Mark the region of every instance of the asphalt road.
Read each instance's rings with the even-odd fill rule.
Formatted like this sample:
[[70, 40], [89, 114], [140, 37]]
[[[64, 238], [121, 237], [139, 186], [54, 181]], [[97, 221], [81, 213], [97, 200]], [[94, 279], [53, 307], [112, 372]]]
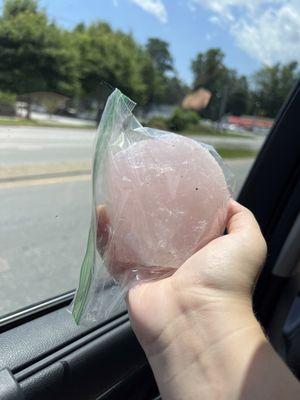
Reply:
[[[54, 178], [0, 183], [0, 315], [7, 313], [70, 290], [76, 287], [87, 240], [91, 210], [90, 180], [89, 175]], [[64, 130], [63, 132], [50, 129], [17, 128], [9, 132], [0, 128], [0, 168], [4, 165], [25, 165], [26, 163], [64, 161], [68, 156], [70, 160], [90, 160], [93, 138], [93, 131]], [[236, 177], [240, 188], [253, 161], [245, 159], [228, 162]]]
[[67, 291], [76, 287], [79, 271], [85, 248], [90, 218], [90, 186], [88, 180], [54, 184], [43, 184], [35, 186], [18, 187], [0, 190], [1, 205], [0, 210], [0, 315]]
[[[76, 287], [81, 264], [84, 254], [90, 219], [91, 206], [90, 185], [88, 177], [79, 176], [55, 183], [55, 180], [45, 180], [22, 182], [15, 182], [14, 186], [0, 189], [0, 315], [13, 311], [17, 309], [65, 292]], [[251, 165], [252, 160], [236, 160], [229, 164], [236, 176], [240, 187]]]
[[19, 127], [0, 127], [0, 166], [24, 165], [35, 163], [55, 162], [78, 161], [83, 161], [91, 158], [92, 147], [95, 133], [95, 130], [91, 129], [86, 130], [63, 128], [65, 129], [53, 128]]
[[[23, 165], [35, 163], [69, 161], [83, 161], [91, 157], [92, 148], [95, 132], [93, 129], [84, 130], [78, 129], [69, 129], [30, 127], [0, 127], [0, 167], [4, 165]], [[202, 136], [200, 141], [216, 146], [220, 146], [230, 148], [245, 148], [251, 150], [258, 150], [261, 146], [264, 139], [260, 137], [249, 138], [227, 137]], [[199, 139], [196, 135], [194, 138]]]

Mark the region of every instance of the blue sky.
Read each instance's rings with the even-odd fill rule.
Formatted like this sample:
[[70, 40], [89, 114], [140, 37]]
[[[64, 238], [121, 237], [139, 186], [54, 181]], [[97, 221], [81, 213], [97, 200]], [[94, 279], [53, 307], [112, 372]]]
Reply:
[[243, 74], [250, 75], [263, 64], [270, 65], [278, 61], [287, 62], [295, 59], [300, 61], [300, 0], [126, 0], [40, 0], [41, 6], [46, 8], [49, 16], [65, 27], [71, 28], [80, 21], [89, 22], [100, 19], [109, 22], [113, 28], [118, 28], [128, 32], [132, 32], [137, 41], [144, 44], [149, 37], [159, 37], [169, 42], [171, 50], [179, 76], [189, 83], [192, 78], [190, 67], [191, 59], [200, 51], [204, 51], [211, 47], [220, 47], [226, 55], [225, 61], [228, 66], [236, 69]]

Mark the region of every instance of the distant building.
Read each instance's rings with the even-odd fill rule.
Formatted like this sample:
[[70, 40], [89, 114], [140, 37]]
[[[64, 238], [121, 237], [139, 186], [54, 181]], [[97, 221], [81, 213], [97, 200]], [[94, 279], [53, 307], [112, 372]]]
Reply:
[[177, 105], [159, 104], [157, 105], [152, 105], [146, 112], [141, 110], [142, 111], [137, 111], [136, 114], [138, 117], [143, 118], [146, 120], [148, 120], [154, 117], [159, 117], [166, 118], [166, 119], [170, 118], [174, 111]]
[[189, 94], [187, 94], [183, 100], [182, 104], [182, 108], [186, 109], [190, 109], [194, 110], [198, 112], [206, 108], [212, 96], [212, 93], [205, 89], [201, 88]]
[[9, 116], [13, 117], [16, 116], [16, 107], [13, 103], [9, 102], [1, 101], [0, 99], [0, 115], [3, 116]]
[[241, 128], [245, 130], [253, 131], [255, 133], [261, 133], [263, 134], [268, 133], [272, 126], [274, 121], [273, 119], [260, 117], [256, 116], [249, 116], [245, 115], [241, 116], [227, 115], [222, 118], [222, 124], [223, 128], [228, 129], [231, 127]]

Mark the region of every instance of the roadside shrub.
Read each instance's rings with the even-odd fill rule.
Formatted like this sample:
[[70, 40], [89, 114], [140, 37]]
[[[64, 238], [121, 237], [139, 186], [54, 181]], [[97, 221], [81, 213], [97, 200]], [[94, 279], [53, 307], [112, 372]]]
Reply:
[[169, 120], [165, 118], [160, 116], [155, 116], [157, 117], [152, 117], [147, 123], [146, 125], [149, 127], [164, 130], [168, 130], [169, 128], [168, 121]]
[[12, 93], [2, 92], [0, 90], [0, 103], [9, 105], [13, 105], [14, 107], [16, 100], [16, 95]]
[[200, 118], [198, 114], [194, 111], [190, 110], [183, 110], [182, 108], [178, 107], [174, 110], [174, 114], [170, 117], [168, 125], [169, 125], [169, 129], [175, 131], [182, 131], [192, 126], [198, 125]]
[[11, 93], [3, 92], [0, 91], [0, 115], [10, 116], [14, 116], [15, 114], [16, 95]]

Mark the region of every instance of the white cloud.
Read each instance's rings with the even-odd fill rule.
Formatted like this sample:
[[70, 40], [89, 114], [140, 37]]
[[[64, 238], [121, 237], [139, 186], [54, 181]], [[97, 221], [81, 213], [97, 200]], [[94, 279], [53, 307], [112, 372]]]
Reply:
[[262, 6], [275, 5], [279, 3], [286, 1], [284, 0], [252, 0], [248, 1], [244, 0], [188, 0], [188, 2], [194, 5], [199, 5], [205, 8], [210, 10], [221, 18], [230, 21], [234, 21], [235, 17], [234, 15], [236, 11], [242, 11], [247, 14], [252, 14], [254, 17], [256, 10]]
[[218, 25], [220, 24], [220, 18], [214, 15], [210, 17], [209, 20], [211, 23]]
[[271, 64], [275, 62], [282, 61], [286, 62], [296, 60], [300, 61], [300, 10], [296, 10], [291, 4], [281, 6], [277, 11], [269, 9], [262, 13], [260, 17], [255, 22], [251, 23], [248, 21], [242, 20], [236, 23], [231, 29], [232, 33], [236, 40], [238, 46], [260, 61], [266, 64]]
[[276, 62], [288, 62], [294, 60], [300, 61], [300, 4], [299, 0], [253, 0], [249, 1], [241, 0], [189, 0], [194, 6], [198, 5], [211, 11], [212, 15], [209, 20], [213, 23], [221, 23], [230, 32], [238, 46], [252, 57], [264, 63], [269, 65]]
[[189, 1], [188, 0], [187, 5], [191, 12], [195, 12], [197, 9], [197, 7], [194, 1]]
[[164, 4], [161, 0], [130, 0], [131, 2], [135, 4], [141, 8], [145, 11], [151, 14], [158, 19], [161, 23], [166, 23], [168, 19], [167, 11]]
[[234, 18], [232, 12], [232, 7], [237, 8], [243, 6], [248, 2], [244, 0], [188, 0], [190, 5], [194, 6], [199, 5], [205, 8], [210, 10], [221, 18], [230, 21], [234, 20]]

